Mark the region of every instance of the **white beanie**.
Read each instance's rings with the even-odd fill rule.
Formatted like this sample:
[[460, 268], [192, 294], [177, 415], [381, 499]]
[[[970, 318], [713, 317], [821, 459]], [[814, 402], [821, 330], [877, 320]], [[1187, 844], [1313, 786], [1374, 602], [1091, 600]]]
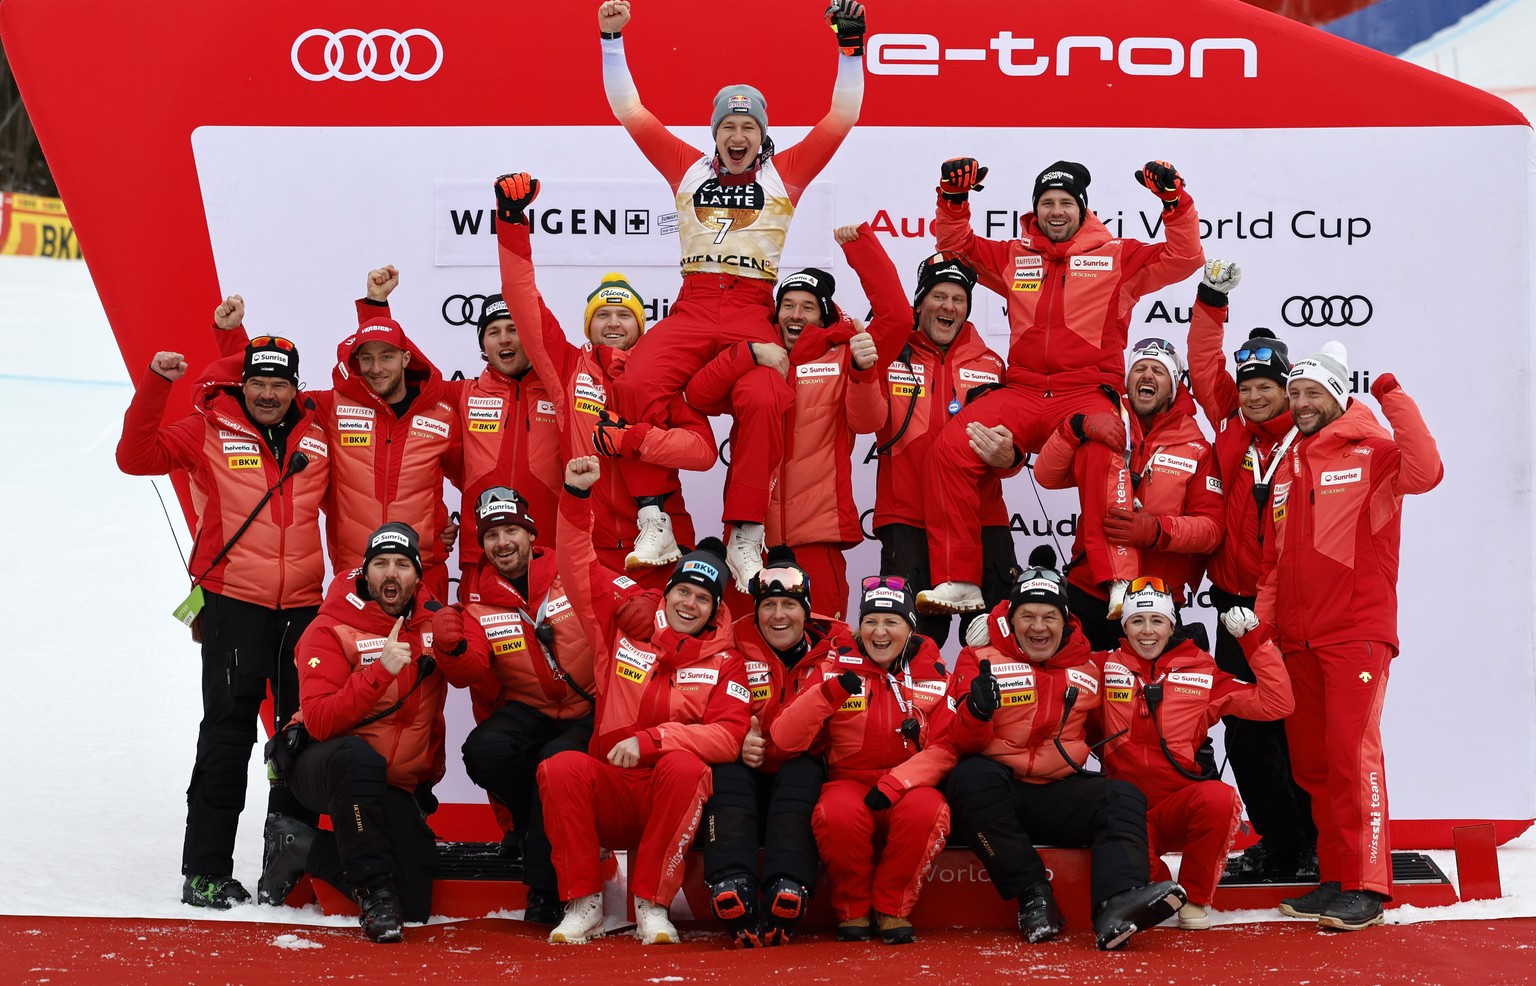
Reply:
[[1145, 359], [1152, 359], [1162, 364], [1166, 370], [1176, 392], [1184, 371], [1183, 362], [1172, 342], [1162, 339], [1150, 338], [1142, 340], [1132, 349], [1130, 358], [1127, 364], [1127, 375], [1136, 362]]
[[1160, 591], [1149, 584], [1133, 592], [1128, 593], [1124, 600], [1121, 618], [1122, 627], [1133, 616], [1139, 614], [1154, 613], [1164, 615], [1176, 628], [1178, 624], [1173, 597], [1170, 593]]
[[1347, 350], [1341, 342], [1329, 341], [1323, 345], [1321, 351], [1295, 363], [1288, 377], [1288, 381], [1311, 380], [1321, 385], [1336, 401], [1342, 410], [1347, 402], [1350, 388]]

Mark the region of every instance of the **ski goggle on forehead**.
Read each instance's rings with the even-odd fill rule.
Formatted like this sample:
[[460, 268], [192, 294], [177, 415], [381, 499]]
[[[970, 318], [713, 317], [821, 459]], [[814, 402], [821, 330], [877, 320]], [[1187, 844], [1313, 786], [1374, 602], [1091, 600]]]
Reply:
[[289, 340], [279, 336], [264, 335], [251, 339], [249, 345], [253, 348], [264, 348], [273, 347], [285, 351], [294, 351], [297, 347]]
[[752, 577], [750, 586], [752, 594], [758, 595], [774, 589], [793, 592], [804, 590], [806, 583], [805, 575], [799, 568], [781, 567], [780, 568], [764, 569]]
[[1251, 361], [1268, 362], [1277, 354], [1275, 349], [1269, 346], [1264, 346], [1255, 348], [1242, 348], [1235, 351], [1233, 355], [1236, 362], [1240, 365]]
[[1128, 594], [1134, 594], [1149, 589], [1154, 592], [1171, 596], [1172, 592], [1167, 582], [1161, 578], [1155, 577], [1143, 576], [1130, 581], [1128, 588]]
[[486, 490], [479, 495], [476, 505], [477, 514], [494, 502], [514, 502], [526, 508], [527, 503], [526, 499], [514, 489], [502, 486], [496, 486]]
[[900, 592], [909, 591], [909, 585], [904, 578], [896, 576], [884, 576], [876, 575], [864, 577], [861, 582], [862, 590], [866, 592], [878, 588], [885, 588]]
[[1140, 354], [1156, 354], [1177, 357], [1177, 351], [1172, 343], [1164, 338], [1147, 338], [1137, 342], [1133, 348], [1133, 353]]
[[1033, 580], [1044, 580], [1054, 583], [1059, 586], [1064, 584], [1064, 579], [1060, 572], [1055, 569], [1039, 567], [1031, 567], [1021, 570], [1015, 581], [1015, 585], [1020, 585]]

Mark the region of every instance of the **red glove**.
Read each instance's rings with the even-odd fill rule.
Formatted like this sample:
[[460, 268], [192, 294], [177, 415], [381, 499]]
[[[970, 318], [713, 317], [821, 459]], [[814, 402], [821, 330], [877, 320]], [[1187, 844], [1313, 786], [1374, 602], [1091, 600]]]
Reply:
[[938, 190], [947, 200], [958, 203], [966, 201], [969, 192], [973, 190], [980, 191], [984, 189], [980, 183], [985, 179], [989, 169], [979, 165], [975, 158], [959, 157], [946, 160], [941, 166], [941, 178]]
[[527, 220], [524, 210], [536, 199], [539, 192], [540, 185], [539, 180], [525, 172], [503, 175], [496, 180], [494, 187], [497, 200], [497, 221], [510, 224], [525, 224]]
[[1155, 517], [1143, 512], [1136, 512], [1118, 507], [1108, 509], [1101, 526], [1106, 537], [1110, 542], [1138, 547], [1150, 547], [1156, 544], [1161, 535], [1160, 523]]
[[629, 425], [624, 431], [619, 447], [621, 453], [631, 457], [638, 458], [643, 444], [654, 426], [646, 421], [637, 424]]
[[615, 620], [620, 631], [625, 635], [635, 640], [648, 640], [654, 629], [655, 610], [662, 600], [662, 594], [655, 590], [647, 590], [629, 596], [620, 603], [615, 613]]
[[1184, 183], [1176, 168], [1166, 161], [1148, 161], [1145, 166], [1133, 174], [1136, 180], [1155, 194], [1168, 205], [1176, 202]]
[[458, 656], [464, 653], [467, 648], [462, 611], [457, 605], [443, 607], [435, 612], [432, 617], [433, 637], [433, 648], [436, 653], [451, 656]]
[[1080, 445], [1090, 440], [1097, 441], [1116, 451], [1125, 451], [1127, 443], [1127, 439], [1124, 421], [1117, 415], [1106, 412], [1085, 415], [1081, 414], [1071, 416], [1067, 423], [1068, 429]]
[[1376, 377], [1372, 383], [1370, 388], [1371, 394], [1380, 402], [1386, 395], [1401, 389], [1395, 375], [1389, 372]]

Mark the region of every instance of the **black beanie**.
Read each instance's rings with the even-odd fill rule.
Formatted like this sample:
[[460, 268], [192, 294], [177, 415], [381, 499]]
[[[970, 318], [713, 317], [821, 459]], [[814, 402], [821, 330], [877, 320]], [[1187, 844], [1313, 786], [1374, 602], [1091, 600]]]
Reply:
[[961, 286], [965, 293], [967, 308], [965, 318], [969, 318], [972, 302], [972, 292], [977, 279], [977, 272], [958, 257], [943, 253], [935, 253], [919, 265], [917, 287], [912, 304], [915, 313], [933, 287], [940, 283], [951, 283]]
[[779, 282], [775, 296], [775, 310], [781, 305], [785, 294], [791, 290], [800, 290], [809, 292], [816, 297], [821, 314], [822, 327], [831, 327], [840, 319], [833, 298], [835, 290], [835, 278], [831, 273], [815, 268], [807, 268], [785, 278]]
[[1064, 618], [1068, 615], [1068, 600], [1065, 580], [1057, 568], [1057, 556], [1050, 545], [1040, 545], [1030, 553], [1027, 567], [1022, 571], [1010, 591], [1008, 613], [1010, 620], [1021, 605], [1033, 603], [1047, 604], [1059, 608]]
[[1038, 199], [1049, 189], [1061, 189], [1066, 191], [1077, 200], [1085, 218], [1088, 213], [1086, 190], [1091, 182], [1091, 176], [1087, 168], [1080, 163], [1068, 161], [1058, 161], [1048, 167], [1037, 176], [1031, 201], [1033, 210], [1037, 210]]
[[417, 532], [409, 525], [402, 522], [389, 522], [379, 528], [369, 536], [368, 545], [364, 552], [363, 565], [364, 570], [375, 557], [385, 554], [402, 554], [411, 560], [419, 577], [422, 572], [422, 565]]
[[[762, 569], [749, 580], [748, 589], [755, 607], [769, 599], [779, 597], [791, 599], [801, 604], [809, 617], [811, 608], [808, 573], [798, 564], [793, 549], [783, 544], [769, 548]], [[791, 576], [798, 572], [799, 580], [797, 585], [787, 585], [784, 578], [774, 574], [765, 580], [763, 575], [782, 570], [790, 570]]]
[[269, 376], [287, 380], [297, 387], [299, 378], [299, 353], [293, 343], [285, 338], [273, 336], [259, 336], [249, 342], [245, 348], [242, 369], [242, 381], [258, 376]]
[[704, 538], [694, 550], [682, 556], [666, 586], [666, 591], [681, 583], [685, 582], [701, 586], [711, 593], [716, 608], [721, 601], [725, 585], [726, 564], [725, 560], [726, 550], [724, 544], [717, 538]]
[[905, 579], [894, 577], [878, 577], [878, 583], [862, 589], [859, 607], [859, 618], [878, 612], [894, 613], [906, 620], [910, 627], [915, 630], [917, 623], [915, 594]]
[[1238, 384], [1253, 378], [1266, 378], [1277, 381], [1284, 389], [1292, 366], [1288, 353], [1288, 345], [1275, 337], [1270, 328], [1258, 327], [1252, 330], [1249, 338], [1238, 352], [1245, 350], [1253, 353], [1262, 348], [1267, 348], [1272, 351], [1269, 359], [1260, 359], [1252, 355], [1247, 360], [1238, 361], [1235, 376]]
[[501, 293], [495, 293], [486, 297], [481, 313], [477, 322], [477, 340], [482, 350], [485, 331], [493, 321], [504, 318], [511, 319], [508, 307]]

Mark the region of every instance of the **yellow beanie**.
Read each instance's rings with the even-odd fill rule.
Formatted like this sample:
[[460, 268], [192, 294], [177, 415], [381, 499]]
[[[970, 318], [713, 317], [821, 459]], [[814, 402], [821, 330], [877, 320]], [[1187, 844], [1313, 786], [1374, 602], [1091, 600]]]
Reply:
[[603, 276], [600, 284], [588, 297], [584, 317], [584, 333], [590, 341], [590, 327], [592, 319], [599, 308], [608, 305], [617, 305], [628, 308], [637, 318], [642, 335], [645, 329], [646, 315], [643, 300], [622, 273], [610, 272]]

